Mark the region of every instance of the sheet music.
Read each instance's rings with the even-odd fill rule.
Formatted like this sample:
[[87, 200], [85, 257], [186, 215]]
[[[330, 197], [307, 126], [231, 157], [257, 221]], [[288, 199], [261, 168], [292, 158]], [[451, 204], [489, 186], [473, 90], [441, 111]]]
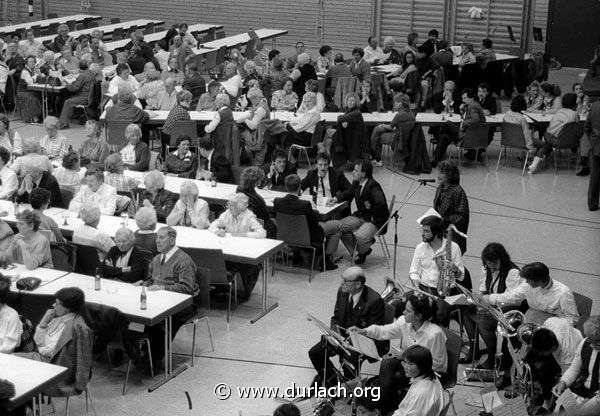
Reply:
[[343, 343], [345, 340], [342, 336], [334, 331], [331, 330], [327, 325], [310, 313], [306, 312], [307, 317], [312, 321], [325, 333], [333, 337], [341, 343]]
[[355, 333], [350, 333], [350, 338], [352, 342], [353, 348], [362, 354], [377, 360], [381, 360], [378, 353], [377, 349], [373, 340], [367, 337], [354, 332]]
[[497, 390], [495, 390], [481, 395], [481, 397], [484, 409], [486, 412], [490, 412], [494, 409], [501, 406], [503, 403], [499, 395]]
[[448, 304], [453, 305], [473, 305], [473, 301], [472, 303], [464, 294], [457, 294], [459, 295], [446, 296], [444, 299]]
[[516, 397], [518, 398], [508, 400], [500, 406], [496, 407], [493, 413], [494, 416], [529, 416], [524, 402], [521, 397]]
[[430, 208], [420, 217], [417, 220], [417, 224], [419, 224], [420, 225], [422, 220], [427, 217], [430, 216], [435, 216], [441, 218], [443, 217], [435, 210], [436, 209]]
[[575, 396], [570, 389], [566, 389], [556, 400], [556, 409], [564, 408], [567, 411], [571, 411], [577, 409], [579, 406]]

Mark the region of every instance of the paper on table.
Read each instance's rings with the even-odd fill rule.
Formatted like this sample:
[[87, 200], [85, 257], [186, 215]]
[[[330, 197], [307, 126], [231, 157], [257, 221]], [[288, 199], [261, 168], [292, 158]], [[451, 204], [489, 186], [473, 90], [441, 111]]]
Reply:
[[484, 394], [483, 393], [481, 397], [485, 412], [491, 413], [493, 409], [494, 409], [502, 405], [503, 403], [501, 399], [496, 390], [489, 392]]
[[436, 209], [430, 208], [429, 210], [425, 212], [422, 216], [417, 219], [417, 223], [420, 225], [422, 220], [427, 217], [430, 216], [435, 216], [441, 218], [443, 217], [435, 210]]
[[472, 305], [473, 303], [463, 294], [457, 294], [459, 295], [446, 296], [444, 299], [448, 304], [453, 305]]
[[373, 340], [369, 338], [359, 334], [355, 332], [350, 333], [350, 338], [352, 342], [353, 347], [361, 353], [367, 356], [377, 360], [381, 360], [378, 353], [377, 349]]
[[560, 410], [561, 406], [564, 410], [571, 412], [579, 407], [575, 396], [570, 389], [566, 389], [556, 400], [556, 409]]
[[343, 343], [345, 340], [341, 335], [332, 330], [320, 320], [310, 313], [306, 311], [307, 319], [310, 321], [314, 322], [316, 326], [320, 328], [323, 332], [329, 335], [334, 337], [335, 339], [341, 343]]

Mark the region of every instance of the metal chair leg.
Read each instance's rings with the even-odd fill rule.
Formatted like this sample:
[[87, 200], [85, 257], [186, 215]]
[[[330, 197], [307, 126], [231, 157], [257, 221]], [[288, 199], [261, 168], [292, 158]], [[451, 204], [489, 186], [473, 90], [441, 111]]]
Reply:
[[[233, 287], [230, 282], [229, 287], [228, 306], [226, 321], [228, 324], [230, 321], [231, 301]], [[237, 298], [237, 294], [236, 292], [236, 296]]]
[[197, 323], [195, 320], [193, 323], [193, 335], [192, 342], [191, 361], [191, 367], [195, 366], [194, 365], [194, 357], [195, 349], [196, 333], [196, 329]]
[[204, 318], [206, 321], [207, 328], [209, 336], [209, 339], [211, 347], [211, 352], [214, 352], [214, 347], [212, 337], [211, 328], [210, 330], [209, 320], [207, 316], [204, 317]]
[[69, 396], [67, 396], [66, 399], [66, 405], [65, 412], [65, 416], [68, 416], [69, 414]]
[[86, 392], [85, 390], [86, 398], [86, 414], [88, 409], [87, 410], [88, 399], [89, 397], [89, 405], [92, 410], [92, 414], [95, 416], [96, 415], [94, 407], [91, 393], [88, 386], [87, 388], [86, 386]]
[[499, 167], [502, 154], [502, 150], [507, 148], [505, 146], [501, 146], [500, 152], [499, 153], [497, 162], [496, 171], [498, 171]]
[[522, 176], [524, 176], [526, 167], [527, 165], [529, 153], [528, 149], [527, 151], [526, 149], [525, 154], [526, 154], [525, 159], [522, 170]]
[[124, 381], [122, 390], [122, 394], [123, 396], [126, 395], [126, 389], [131, 366], [132, 360], [131, 362], [131, 358], [128, 362], [127, 368]]
[[311, 267], [309, 277], [309, 283], [311, 282], [313, 273], [314, 263], [315, 258], [316, 254], [316, 249], [314, 248], [312, 248], [312, 256]]
[[149, 338], [146, 338], [144, 341], [146, 344], [148, 352], [148, 356], [150, 365], [150, 370], [152, 378], [154, 378], [153, 362], [152, 358], [152, 354], [150, 346], [150, 342]]

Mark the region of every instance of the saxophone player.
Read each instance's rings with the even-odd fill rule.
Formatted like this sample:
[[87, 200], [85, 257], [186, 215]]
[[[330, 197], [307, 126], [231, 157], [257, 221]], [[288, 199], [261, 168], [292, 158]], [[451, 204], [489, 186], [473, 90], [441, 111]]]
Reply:
[[[456, 281], [463, 281], [465, 269], [462, 262], [461, 251], [457, 244], [443, 237], [444, 227], [443, 219], [436, 216], [427, 216], [421, 222], [421, 228], [422, 242], [416, 246], [410, 268], [410, 278], [414, 284], [418, 285], [420, 290], [439, 296], [438, 289], [443, 270], [447, 271], [451, 277], [447, 287], [452, 287]], [[441, 298], [437, 299], [437, 321], [441, 326], [448, 327], [449, 321], [450, 305]], [[451, 252], [450, 258], [445, 258], [447, 250]], [[447, 249], [449, 243], [451, 250]]]

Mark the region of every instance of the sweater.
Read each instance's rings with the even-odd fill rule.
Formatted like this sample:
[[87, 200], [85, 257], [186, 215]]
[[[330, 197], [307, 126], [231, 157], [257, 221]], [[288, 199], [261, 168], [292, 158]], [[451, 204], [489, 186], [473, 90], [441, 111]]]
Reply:
[[180, 249], [177, 249], [170, 258], [161, 265], [162, 253], [155, 256], [150, 265], [151, 285], [157, 285], [164, 286], [165, 290], [197, 296], [199, 293], [199, 287], [196, 278], [196, 266], [190, 256]]

